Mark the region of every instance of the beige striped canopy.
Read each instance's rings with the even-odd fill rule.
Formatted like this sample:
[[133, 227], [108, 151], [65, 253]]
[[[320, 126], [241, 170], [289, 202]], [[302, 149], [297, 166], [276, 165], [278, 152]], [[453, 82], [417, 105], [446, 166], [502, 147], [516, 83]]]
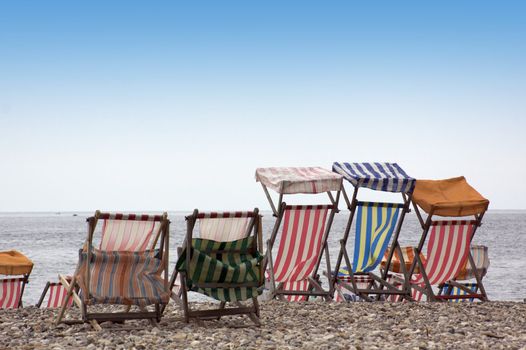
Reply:
[[268, 168], [260, 168], [256, 169], [256, 181], [260, 182], [267, 187], [281, 194], [290, 194], [303, 193], [308, 194], [321, 193], [331, 191], [340, 191], [343, 177], [340, 175], [320, 167], [270, 167]]

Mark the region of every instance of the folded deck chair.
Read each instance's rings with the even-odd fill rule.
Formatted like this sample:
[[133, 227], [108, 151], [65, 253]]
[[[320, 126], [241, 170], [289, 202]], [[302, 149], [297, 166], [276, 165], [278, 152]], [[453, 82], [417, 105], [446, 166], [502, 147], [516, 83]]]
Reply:
[[[186, 323], [192, 318], [200, 319], [217, 318], [228, 315], [248, 315], [255, 323], [259, 325], [259, 308], [257, 297], [261, 292], [264, 281], [263, 267], [261, 263], [263, 258], [258, 247], [261, 243], [261, 223], [257, 208], [249, 212], [199, 213], [197, 209], [191, 215], [186, 217], [187, 223], [187, 233], [184, 244], [179, 250], [179, 257], [171, 281], [175, 281], [176, 274], [180, 276], [180, 300]], [[220, 301], [219, 309], [192, 310], [188, 301], [188, 291], [197, 292]], [[246, 306], [241, 303], [248, 300], [252, 300], [252, 305]], [[237, 305], [235, 307], [227, 307], [227, 302]], [[194, 235], [195, 227], [199, 228], [198, 234]], [[171, 298], [179, 298], [173, 293]]]
[[[57, 319], [56, 324], [62, 322], [70, 299], [82, 310], [82, 320], [63, 320], [67, 324], [89, 322], [95, 329], [100, 330], [99, 321], [122, 321], [128, 319], [149, 319], [153, 324], [161, 318], [161, 306], [169, 301], [168, 258], [169, 221], [166, 213], [159, 215], [112, 214], [97, 211], [93, 217], [88, 218], [88, 236], [83, 247], [79, 252], [79, 262], [70, 284], [65, 276], [59, 275], [60, 282], [68, 291]], [[95, 305], [127, 305], [126, 312], [93, 312], [88, 308]], [[94, 247], [94, 238], [99, 220], [103, 222], [98, 249]], [[130, 306], [136, 306], [141, 310], [137, 312], [130, 312]], [[153, 306], [155, 310], [149, 310], [147, 306]]]
[[[345, 289], [365, 301], [371, 301], [375, 300], [372, 296], [376, 295], [376, 300], [386, 299], [394, 295], [409, 296], [409, 289], [408, 282], [404, 284], [405, 288], [399, 288], [401, 284], [392, 282], [385, 269], [380, 271], [378, 267], [384, 255], [389, 251], [386, 264], [390, 265], [393, 255], [391, 251], [399, 251], [398, 238], [405, 215], [409, 210], [410, 202], [415, 183], [415, 179], [407, 175], [403, 169], [396, 163], [342, 163], [334, 162], [333, 171], [343, 176], [354, 188], [351, 199], [343, 188], [343, 194], [349, 210], [349, 216], [343, 236], [340, 242], [341, 246], [334, 273], [336, 277], [334, 281], [333, 292]], [[404, 203], [387, 203], [358, 201], [357, 196], [361, 188], [384, 192], [399, 193]], [[354, 251], [352, 261], [347, 250], [347, 244], [351, 228], [354, 223], [355, 229]]]
[[[442, 180], [418, 180], [413, 195], [413, 205], [423, 231], [419, 244], [414, 248], [414, 259], [408, 273], [411, 278], [412, 297], [418, 301], [424, 294], [428, 301], [476, 298], [482, 300], [488, 300], [482, 281], [481, 275], [470, 252], [470, 246], [476, 230], [481, 224], [482, 218], [488, 207], [489, 201], [483, 197], [472, 187], [468, 184], [464, 177]], [[466, 263], [470, 266], [478, 285], [480, 293], [471, 292], [466, 288], [466, 295], [439, 295], [433, 290], [433, 286], [440, 286], [449, 281], [454, 280]], [[433, 220], [433, 216], [465, 218], [471, 216], [475, 220]], [[422, 216], [419, 207], [428, 214], [426, 221]], [[422, 250], [427, 240], [427, 252]], [[419, 272], [415, 272], [418, 266]], [[422, 252], [425, 258], [421, 257]]]
[[[57, 308], [62, 307], [67, 295], [67, 289], [59, 282], [61, 281], [55, 282], [48, 281], [46, 284], [38, 302], [36, 305], [36, 307], [40, 308], [47, 296], [46, 308]], [[69, 298], [68, 307], [71, 307], [73, 303], [73, 298]], [[67, 276], [66, 280], [71, 283], [71, 277]]]
[[[267, 242], [267, 253], [265, 259], [265, 267], [268, 263], [270, 282], [270, 296], [291, 301], [306, 301], [310, 297], [322, 297], [326, 300], [330, 300], [331, 291], [323, 288], [318, 273], [319, 267], [324, 254], [326, 259], [326, 264], [330, 269], [330, 260], [327, 242], [334, 216], [337, 211], [342, 185], [342, 176], [319, 167], [310, 167], [294, 168], [256, 168], [256, 181], [260, 182], [276, 218], [275, 224], [270, 238]], [[330, 201], [329, 205], [287, 205], [283, 200], [284, 195], [301, 194], [311, 194], [327, 193]], [[279, 197], [275, 205], [267, 188], [277, 191]], [[275, 258], [272, 251], [275, 243], [280, 232], [279, 246]], [[330, 287], [333, 276], [328, 276]]]
[[0, 275], [9, 276], [4, 278], [0, 278], [0, 309], [9, 308], [18, 308], [23, 306], [22, 301], [23, 293], [33, 267], [33, 262], [20, 252], [13, 250], [0, 252]]
[[[439, 295], [452, 295], [463, 296], [478, 292], [479, 288], [478, 282], [472, 282], [476, 277], [468, 261], [466, 262], [460, 271], [454, 279], [445, 283], [441, 286], [439, 286]], [[488, 247], [480, 245], [471, 245], [471, 254], [481, 281], [487, 272], [490, 264], [488, 252]], [[475, 298], [463, 299], [463, 297], [450, 300], [455, 302], [466, 301], [474, 302]]]

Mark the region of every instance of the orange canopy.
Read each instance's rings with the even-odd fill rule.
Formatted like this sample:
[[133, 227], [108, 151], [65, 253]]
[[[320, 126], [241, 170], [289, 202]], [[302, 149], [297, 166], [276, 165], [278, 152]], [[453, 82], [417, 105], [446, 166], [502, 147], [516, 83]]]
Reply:
[[441, 180], [417, 180], [413, 195], [413, 200], [426, 212], [441, 216], [451, 216], [455, 217], [472, 215], [484, 212], [487, 208], [490, 202], [469, 185], [463, 176], [459, 177]]
[[0, 274], [9, 275], [18, 275], [29, 274], [32, 270], [33, 266], [33, 262], [23, 254], [15, 250], [0, 252]]

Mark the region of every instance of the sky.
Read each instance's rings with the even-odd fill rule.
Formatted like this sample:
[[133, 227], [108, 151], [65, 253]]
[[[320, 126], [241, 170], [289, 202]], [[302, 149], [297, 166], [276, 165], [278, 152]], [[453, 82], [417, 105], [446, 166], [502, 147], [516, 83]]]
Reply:
[[184, 1], [81, 1], [1, 1], [0, 11], [0, 211], [91, 211], [96, 209], [129, 211], [218, 210], [270, 208], [253, 174], [258, 166], [321, 166], [330, 169], [334, 161], [363, 162], [396, 162], [416, 179], [440, 179], [462, 175], [491, 202], [490, 209], [526, 209], [526, 38], [525, 3], [521, 1]]

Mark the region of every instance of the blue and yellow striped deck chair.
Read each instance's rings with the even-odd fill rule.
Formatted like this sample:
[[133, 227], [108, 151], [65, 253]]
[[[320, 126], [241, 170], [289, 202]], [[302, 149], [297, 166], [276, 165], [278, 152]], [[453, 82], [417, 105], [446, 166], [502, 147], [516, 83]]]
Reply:
[[[373, 301], [372, 295], [376, 295], [376, 300], [381, 300], [394, 295], [409, 295], [408, 282], [400, 289], [399, 285], [395, 286], [391, 281], [386, 269], [381, 269], [379, 265], [384, 255], [391, 245], [393, 252], [388, 252], [388, 266], [391, 262], [394, 252], [399, 250], [398, 238], [405, 214], [409, 212], [409, 206], [416, 180], [409, 176], [397, 163], [343, 163], [335, 162], [332, 167], [333, 171], [343, 176], [354, 188], [352, 196], [348, 196], [344, 186], [342, 192], [350, 213], [346, 228], [340, 242], [341, 246], [334, 271], [335, 279], [331, 289], [332, 293], [341, 293], [342, 287], [364, 300]], [[375, 191], [397, 193], [401, 195], [403, 203], [386, 203], [358, 201], [358, 191], [361, 187]], [[351, 262], [346, 246], [353, 223], [355, 227], [355, 238], [353, 258]]]
[[403, 206], [402, 204], [390, 203], [358, 202], [356, 212], [355, 238], [353, 259], [350, 267], [349, 264], [349, 258], [345, 250], [344, 257], [347, 263], [338, 270], [337, 279], [339, 283], [344, 283], [353, 294], [362, 296], [373, 289], [378, 289], [381, 283], [378, 276], [374, 275], [374, 271], [380, 263], [390, 243], [398, 221], [400, 210]]

